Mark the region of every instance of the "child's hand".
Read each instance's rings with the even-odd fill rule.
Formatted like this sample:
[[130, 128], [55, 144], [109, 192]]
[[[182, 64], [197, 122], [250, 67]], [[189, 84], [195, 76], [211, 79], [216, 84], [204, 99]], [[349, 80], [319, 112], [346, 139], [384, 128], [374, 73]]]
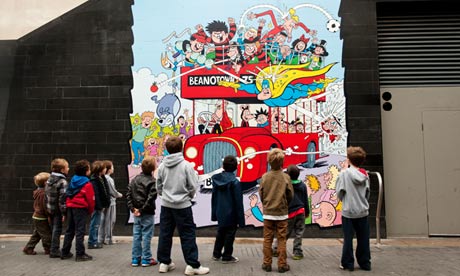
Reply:
[[137, 217], [141, 215], [141, 214], [139, 210], [140, 209], [134, 208], [133, 213], [133, 215]]

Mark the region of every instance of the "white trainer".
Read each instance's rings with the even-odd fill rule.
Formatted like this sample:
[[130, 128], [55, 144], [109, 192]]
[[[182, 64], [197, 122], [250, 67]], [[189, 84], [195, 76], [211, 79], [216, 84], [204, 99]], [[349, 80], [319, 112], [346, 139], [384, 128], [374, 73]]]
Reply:
[[208, 267], [205, 267], [201, 266], [198, 268], [193, 268], [192, 266], [188, 265], [187, 264], [184, 274], [187, 275], [201, 275], [208, 274], [210, 270]]
[[175, 264], [171, 262], [168, 266], [168, 264], [160, 263], [159, 270], [160, 273], [165, 273], [171, 271], [175, 269]]

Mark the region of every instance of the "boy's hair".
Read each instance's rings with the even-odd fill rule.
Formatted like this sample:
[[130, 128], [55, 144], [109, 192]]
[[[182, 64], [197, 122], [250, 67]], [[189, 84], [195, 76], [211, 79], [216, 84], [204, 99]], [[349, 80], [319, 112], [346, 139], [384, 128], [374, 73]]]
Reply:
[[41, 172], [34, 176], [34, 182], [36, 186], [40, 187], [44, 187], [44, 186], [46, 182], [50, 176], [50, 174], [46, 172]]
[[362, 147], [357, 147], [349, 146], [347, 149], [347, 157], [351, 164], [357, 167], [361, 166], [364, 162], [366, 158], [366, 153]]
[[229, 172], [233, 172], [237, 169], [237, 165], [238, 163], [236, 157], [232, 156], [233, 155], [229, 155], [225, 157], [223, 161], [223, 167], [224, 171]]
[[183, 143], [181, 139], [175, 136], [172, 136], [167, 140], [165, 145], [168, 152], [168, 153], [172, 154], [177, 153], [182, 151], [183, 147]]
[[75, 175], [82, 176], [86, 176], [86, 173], [90, 167], [90, 165], [89, 161], [85, 160], [80, 160], [75, 163], [74, 167], [74, 171]]
[[284, 161], [284, 156], [285, 156], [282, 150], [278, 148], [274, 148], [269, 152], [267, 156], [267, 160], [270, 166], [273, 170], [277, 170], [281, 169]]
[[69, 165], [67, 160], [66, 160], [62, 158], [56, 158], [52, 160], [51, 165], [51, 170], [52, 172], [61, 173], [61, 172], [65, 167]]
[[151, 157], [148, 157], [143, 160], [141, 165], [142, 171], [145, 174], [152, 174], [152, 173], [156, 168], [156, 161], [155, 159]]
[[299, 168], [295, 165], [292, 164], [287, 167], [286, 173], [290, 176], [291, 180], [297, 180], [299, 176], [300, 172]]
[[91, 164], [91, 174], [98, 174], [102, 172], [105, 168], [103, 161], [97, 160]]
[[104, 160], [103, 162], [102, 160], [104, 167], [105, 167], [107, 171], [111, 169], [113, 166], [113, 162], [109, 160]]

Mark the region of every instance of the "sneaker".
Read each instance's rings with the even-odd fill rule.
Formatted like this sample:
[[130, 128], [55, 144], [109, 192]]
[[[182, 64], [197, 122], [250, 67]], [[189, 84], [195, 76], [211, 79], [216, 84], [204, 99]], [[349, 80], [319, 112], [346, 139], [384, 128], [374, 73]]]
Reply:
[[201, 275], [208, 274], [210, 270], [208, 267], [205, 267], [201, 266], [198, 268], [193, 268], [192, 266], [188, 265], [187, 264], [184, 274], [187, 275]]
[[34, 251], [34, 248], [24, 247], [23, 249], [23, 253], [27, 255], [35, 255], [38, 253]]
[[212, 256], [212, 260], [215, 261], [220, 261], [221, 258], [219, 257]]
[[159, 268], [159, 272], [161, 273], [165, 273], [171, 271], [175, 269], [175, 264], [171, 262], [172, 263], [168, 264], [160, 263]]
[[87, 248], [90, 249], [99, 249], [103, 248], [103, 245], [101, 244], [96, 244], [94, 245], [88, 244]]
[[284, 265], [286, 266], [279, 267], [278, 270], [279, 273], [284, 273], [290, 270], [290, 266], [288, 265]]
[[223, 264], [234, 263], [238, 262], [239, 260], [237, 257], [231, 256], [232, 257], [228, 260], [226, 260], [222, 259], [222, 262]]
[[132, 258], [131, 266], [134, 267], [138, 267], [140, 262], [140, 258]]
[[371, 271], [371, 265], [369, 264], [364, 266], [360, 266], [360, 269], [363, 270], [367, 271]]
[[153, 258], [149, 259], [151, 260], [144, 260], [144, 258], [141, 262], [142, 267], [147, 267], [156, 265], [158, 262]]
[[341, 265], [338, 267], [342, 270], [354, 271], [354, 268], [352, 267], [345, 267], [342, 265]]
[[79, 262], [84, 261], [89, 261], [93, 259], [93, 257], [85, 253], [85, 254], [78, 256], [76, 256], [75, 261]]
[[262, 267], [263, 270], [267, 272], [271, 272], [272, 270], [272, 269], [271, 265], [265, 264], [263, 264]]
[[46, 255], [50, 255], [50, 249], [48, 248], [44, 248], [44, 254]]
[[73, 257], [73, 254], [70, 252], [66, 254], [61, 254], [61, 260], [69, 259], [69, 258]]
[[304, 256], [302, 255], [293, 255], [292, 259], [295, 260], [299, 260], [303, 259]]
[[61, 254], [59, 253], [50, 253], [49, 256], [49, 258], [60, 258], [61, 256]]

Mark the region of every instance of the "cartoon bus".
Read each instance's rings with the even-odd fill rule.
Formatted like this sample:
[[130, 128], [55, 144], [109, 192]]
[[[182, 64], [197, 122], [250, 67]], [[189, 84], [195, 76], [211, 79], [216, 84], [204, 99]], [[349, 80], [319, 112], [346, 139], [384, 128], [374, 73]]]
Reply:
[[[226, 69], [222, 66], [214, 66], [210, 69], [203, 68], [199, 69], [181, 68], [181, 98], [192, 100], [195, 129], [194, 135], [186, 139], [184, 147], [184, 155], [186, 160], [192, 163], [201, 178], [206, 179], [204, 188], [211, 188], [211, 183], [209, 178], [221, 168], [223, 158], [227, 155], [234, 155], [240, 160], [236, 174], [242, 184], [243, 190], [248, 190], [256, 186], [262, 175], [269, 169], [267, 161], [267, 153], [274, 148], [280, 148], [286, 152], [285, 165], [292, 164], [298, 164], [307, 168], [312, 168], [319, 157], [319, 131], [320, 125], [312, 118], [318, 111], [321, 102], [325, 101], [325, 85], [315, 89], [314, 97], [303, 97], [298, 99], [293, 103], [278, 106], [259, 100], [256, 94], [238, 90], [240, 84], [251, 85], [262, 94], [263, 82], [272, 73], [280, 74], [282, 79], [289, 79], [284, 83], [276, 83], [275, 78], [271, 78], [270, 88], [290, 89], [301, 89], [308, 85], [323, 83], [326, 79], [325, 73], [334, 65], [327, 66], [323, 69], [316, 71], [306, 70], [298, 66], [259, 64], [247, 64], [244, 69], [239, 72]], [[259, 124], [259, 118], [256, 125], [244, 121], [243, 112], [252, 116], [266, 117], [266, 122]], [[259, 80], [260, 74], [264, 75], [263, 79]]]

